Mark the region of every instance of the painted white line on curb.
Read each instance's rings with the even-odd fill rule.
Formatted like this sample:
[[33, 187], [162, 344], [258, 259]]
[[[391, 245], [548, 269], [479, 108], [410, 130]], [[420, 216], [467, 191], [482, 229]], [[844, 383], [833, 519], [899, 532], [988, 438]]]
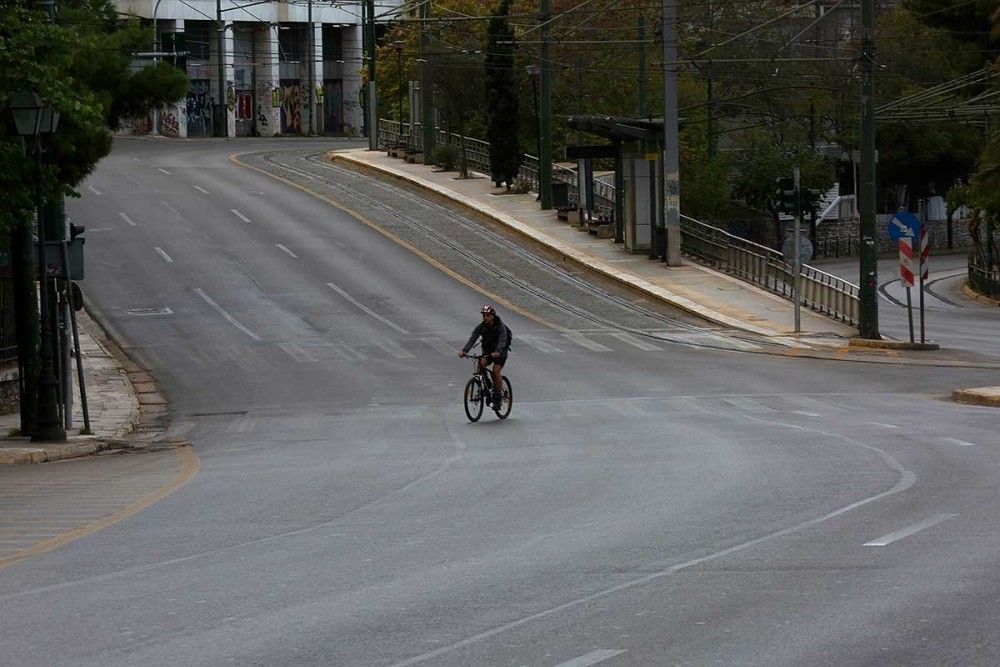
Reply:
[[199, 288], [195, 288], [195, 292], [207, 303], [235, 327], [256, 341], [262, 341], [261, 337], [246, 327], [242, 324], [226, 311], [202, 290]]
[[155, 251], [163, 258], [165, 262], [169, 263], [173, 263], [174, 261], [162, 248], [158, 247], [154, 247]]
[[624, 653], [624, 650], [619, 650], [611, 649], [609, 650], [596, 650], [568, 661], [559, 664], [554, 667], [586, 667], [597, 664], [617, 655]]
[[209, 196], [210, 192], [209, 191], [197, 185], [193, 185], [192, 187], [202, 193]]
[[231, 209], [231, 211], [235, 216], [241, 220], [246, 223], [251, 223], [251, 220], [239, 211], [236, 209]]
[[921, 531], [939, 523], [957, 516], [956, 514], [938, 514], [926, 520], [886, 535], [866, 543], [862, 546], [885, 546]]
[[123, 212], [119, 212], [119, 216], [130, 226], [137, 226], [135, 221], [130, 218], [127, 214]]
[[278, 248], [288, 255], [293, 258], [298, 259], [298, 256], [292, 251], [285, 246], [281, 244], [276, 244], [277, 249]]
[[369, 315], [389, 326], [401, 333], [409, 335], [409, 331], [388, 319], [370, 309], [355, 299], [342, 289], [333, 283], [325, 283], [328, 287], [339, 294], [354, 305]]

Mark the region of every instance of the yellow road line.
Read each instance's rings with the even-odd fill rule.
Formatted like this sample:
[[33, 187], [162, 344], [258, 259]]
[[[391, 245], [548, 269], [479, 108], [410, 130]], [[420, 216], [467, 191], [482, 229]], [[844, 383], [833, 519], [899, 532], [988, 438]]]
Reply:
[[48, 540], [36, 544], [29, 549], [19, 552], [14, 556], [0, 559], [0, 569], [25, 559], [39, 555], [106, 528], [132, 516], [169, 495], [183, 486], [199, 471], [200, 461], [190, 446], [183, 446], [173, 450], [180, 460], [181, 469], [170, 482], [130, 505], [117, 511], [95, 523], [91, 523]]
[[463, 285], [486, 296], [490, 300], [544, 326], [563, 333], [571, 331], [546, 320], [517, 306], [500, 296], [483, 288], [474, 282], [467, 279], [406, 241], [393, 234], [367, 218], [362, 214], [331, 198], [285, 178], [239, 160], [240, 154], [230, 155], [230, 160], [235, 164], [258, 172], [300, 190], [321, 200], [356, 219], [363, 224], [411, 252], [421, 259]]

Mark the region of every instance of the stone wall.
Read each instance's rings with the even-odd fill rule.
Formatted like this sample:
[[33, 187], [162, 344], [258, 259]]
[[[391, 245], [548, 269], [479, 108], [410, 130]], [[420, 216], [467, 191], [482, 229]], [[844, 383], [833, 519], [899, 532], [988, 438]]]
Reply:
[[19, 374], [16, 360], [4, 364], [0, 364], [0, 414], [10, 414], [19, 412]]
[[[816, 257], [853, 256], [857, 255], [859, 236], [858, 223], [856, 219], [847, 218], [839, 220], [827, 220], [817, 226]], [[931, 250], [947, 248], [947, 222], [942, 220], [926, 222]], [[878, 243], [878, 253], [892, 252], [898, 248], [897, 244], [888, 236], [888, 221], [891, 216], [879, 214], [877, 223]], [[972, 241], [966, 220], [957, 220], [952, 224], [953, 238], [953, 248], [972, 248]]]

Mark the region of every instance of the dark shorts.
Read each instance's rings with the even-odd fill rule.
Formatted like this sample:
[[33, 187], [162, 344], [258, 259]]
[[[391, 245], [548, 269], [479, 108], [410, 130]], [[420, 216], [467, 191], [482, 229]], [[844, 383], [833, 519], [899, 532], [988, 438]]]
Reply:
[[501, 367], [505, 365], [507, 360], [508, 355], [507, 352], [501, 352], [499, 358], [495, 359], [487, 359], [488, 365], [493, 364], [499, 364]]

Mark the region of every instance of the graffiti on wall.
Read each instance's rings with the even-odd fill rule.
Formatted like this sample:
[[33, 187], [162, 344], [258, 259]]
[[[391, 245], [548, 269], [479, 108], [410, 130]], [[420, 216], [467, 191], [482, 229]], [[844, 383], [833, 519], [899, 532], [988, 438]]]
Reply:
[[134, 135], [145, 135], [150, 134], [153, 128], [153, 122], [150, 114], [149, 114], [131, 119], [131, 129]]
[[206, 136], [210, 134], [212, 109], [211, 99], [209, 95], [209, 83], [206, 79], [198, 81], [193, 81], [187, 95], [186, 106], [188, 117], [188, 136]]
[[253, 97], [251, 92], [247, 91], [240, 91], [236, 96], [236, 120], [243, 121], [252, 120], [253, 116]]
[[164, 110], [160, 115], [160, 126], [159, 130], [160, 134], [166, 137], [177, 138], [180, 136], [180, 122], [177, 116], [170, 110]]
[[300, 87], [298, 82], [282, 84], [281, 125], [281, 132], [284, 134], [302, 132], [302, 112], [300, 94]]

